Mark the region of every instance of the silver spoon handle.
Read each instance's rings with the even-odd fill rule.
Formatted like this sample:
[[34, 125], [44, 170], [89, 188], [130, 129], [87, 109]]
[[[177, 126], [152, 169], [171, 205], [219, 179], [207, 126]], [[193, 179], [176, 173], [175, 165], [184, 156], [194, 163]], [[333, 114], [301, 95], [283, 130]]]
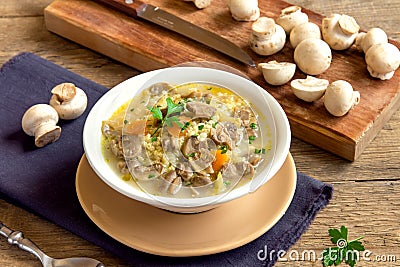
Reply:
[[9, 228], [6, 226], [1, 222], [0, 223], [0, 235], [4, 236], [7, 240], [9, 244], [16, 245], [21, 249], [31, 253], [41, 260], [43, 262], [45, 255], [30, 239], [24, 237], [22, 232], [18, 231], [14, 231]]

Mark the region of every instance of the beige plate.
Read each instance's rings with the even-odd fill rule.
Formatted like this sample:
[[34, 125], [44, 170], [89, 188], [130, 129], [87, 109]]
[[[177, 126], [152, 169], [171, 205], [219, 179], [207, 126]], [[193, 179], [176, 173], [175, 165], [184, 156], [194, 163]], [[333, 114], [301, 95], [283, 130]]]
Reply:
[[194, 214], [181, 214], [169, 212], [131, 199], [117, 192], [103, 182], [95, 173], [90, 166], [85, 156], [83, 156], [78, 168], [76, 178], [76, 188], [79, 200], [84, 210], [92, 221], [107, 234], [124, 244], [138, 250], [158, 255], [182, 257], [206, 255], [226, 251], [240, 246], [252, 241], [266, 232], [282, 217], [289, 206], [295, 192], [297, 176], [293, 159], [289, 153], [282, 167], [274, 177], [254, 193], [232, 201], [206, 212]]

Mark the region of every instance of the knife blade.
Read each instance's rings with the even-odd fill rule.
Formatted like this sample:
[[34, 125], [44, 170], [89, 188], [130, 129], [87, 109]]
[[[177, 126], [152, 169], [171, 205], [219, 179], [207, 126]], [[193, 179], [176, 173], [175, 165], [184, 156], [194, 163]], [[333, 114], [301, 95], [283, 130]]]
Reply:
[[184, 36], [194, 40], [216, 50], [233, 58], [254, 68], [255, 64], [251, 57], [241, 48], [232, 42], [216, 34], [191, 23], [161, 9], [155, 6], [136, 0], [92, 0], [94, 1], [107, 6], [124, 13], [134, 18], [139, 18], [154, 23], [167, 29], [178, 33]]

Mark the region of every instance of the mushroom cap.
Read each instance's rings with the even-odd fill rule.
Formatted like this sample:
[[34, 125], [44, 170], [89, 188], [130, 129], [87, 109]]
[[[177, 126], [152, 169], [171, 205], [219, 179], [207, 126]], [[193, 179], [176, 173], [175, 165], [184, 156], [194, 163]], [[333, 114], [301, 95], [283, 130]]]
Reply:
[[235, 20], [240, 21], [254, 21], [258, 19], [260, 15], [260, 11], [258, 7], [258, 0], [229, 0], [228, 2], [228, 6], [232, 16]]
[[54, 108], [47, 104], [37, 104], [27, 109], [22, 118], [22, 123], [21, 121], [23, 131], [30, 136], [34, 136], [36, 130], [40, 125], [45, 124], [51, 123], [55, 125], [58, 122], [59, 118], [57, 111]]
[[346, 114], [349, 110], [359, 103], [360, 99], [360, 95], [358, 91], [353, 91], [352, 85], [348, 82], [343, 80], [340, 80], [333, 82], [327, 87], [324, 98], [324, 105], [328, 112], [335, 116], [342, 116]]
[[60, 101], [59, 97], [57, 95], [53, 95], [50, 100], [50, 105], [56, 110], [58, 114], [61, 119], [69, 120], [74, 119], [82, 115], [85, 110], [87, 106], [87, 97], [85, 93], [82, 89], [76, 87], [76, 94], [74, 97], [67, 101]]
[[296, 97], [297, 97], [307, 102], [312, 102], [321, 98], [325, 92], [329, 84], [328, 80], [316, 78], [312, 76], [307, 76], [306, 79], [296, 79], [291, 82], [291, 88]]
[[359, 26], [356, 21], [351, 17], [346, 15], [334, 14], [330, 15], [332, 16], [327, 17], [322, 20], [322, 34], [324, 41], [326, 41], [332, 49], [337, 50], [344, 50], [349, 48], [354, 42], [358, 34]]
[[294, 60], [298, 67], [305, 73], [311, 75], [317, 75], [322, 73], [327, 70], [330, 66], [332, 58], [331, 50], [327, 43], [322, 40], [314, 38], [308, 38], [299, 43], [296, 48], [294, 52]]
[[270, 61], [266, 63], [262, 63], [258, 64], [259, 69], [262, 71], [264, 79], [266, 80], [266, 82], [272, 85], [281, 85], [286, 83], [291, 80], [295, 73], [296, 67], [295, 63], [284, 62]]
[[276, 53], [284, 47], [286, 39], [286, 35], [284, 29], [279, 25], [275, 24], [274, 20], [270, 18], [265, 17], [261, 17], [252, 24], [252, 33], [250, 39], [250, 46], [253, 51], [260, 55], [271, 55]]
[[281, 26], [285, 31], [286, 34], [289, 34], [291, 31], [296, 25], [308, 22], [308, 15], [304, 13], [301, 11], [301, 7], [297, 6], [290, 6], [281, 10], [281, 12], [280, 16], [276, 19], [276, 23]]
[[293, 48], [297, 48], [295, 47], [302, 41], [306, 39], [311, 38], [321, 39], [321, 32], [319, 26], [314, 23], [310, 22], [307, 22], [297, 25], [291, 30], [290, 35], [290, 42]]
[[356, 40], [356, 44], [358, 48], [362, 50], [365, 54], [367, 52], [369, 48], [376, 44], [387, 43], [388, 43], [388, 38], [386, 32], [379, 28], [372, 28], [366, 33], [361, 33], [357, 36]]
[[388, 43], [382, 43], [374, 45], [368, 49], [365, 58], [367, 64], [369, 68], [375, 72], [382, 74], [388, 73], [394, 71], [399, 67], [400, 63], [400, 52], [398, 48], [392, 44]]

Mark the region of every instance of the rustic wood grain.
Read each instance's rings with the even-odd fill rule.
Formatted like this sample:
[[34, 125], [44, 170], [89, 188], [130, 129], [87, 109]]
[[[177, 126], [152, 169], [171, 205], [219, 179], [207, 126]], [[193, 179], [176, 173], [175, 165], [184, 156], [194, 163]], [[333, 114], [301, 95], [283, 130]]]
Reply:
[[[353, 47], [345, 51], [334, 51], [331, 67], [318, 77], [333, 81], [340, 79], [350, 81], [355, 89], [361, 93], [361, 102], [349, 115], [338, 118], [329, 114], [324, 107], [323, 100], [307, 103], [298, 99], [292, 92], [289, 83], [278, 87], [268, 85], [259, 70], [240, 64], [221, 54], [175, 33], [170, 32], [154, 24], [141, 20], [137, 20], [93, 2], [81, 0], [59, 0], [52, 3], [45, 11], [46, 25], [48, 29], [65, 37], [116, 59], [140, 70], [145, 71], [183, 63], [187, 61], [206, 60], [227, 64], [240, 70], [273, 95], [283, 107], [289, 119], [294, 136], [325, 149], [350, 160], [355, 160], [400, 105], [400, 71], [389, 81], [382, 81], [369, 76], [363, 54]], [[248, 44], [251, 22], [238, 22], [233, 20], [223, 0], [214, 0], [213, 8], [197, 11], [193, 5], [183, 2], [160, 1], [150, 2], [195, 24], [210, 30], [234, 42], [248, 52], [257, 63], [273, 60], [293, 62], [293, 49], [288, 42], [282, 51], [270, 57], [259, 56], [250, 50]], [[262, 15], [274, 18], [280, 15], [280, 10], [289, 5], [284, 1], [263, 1], [259, 4]], [[309, 20], [320, 25], [322, 19], [321, 15], [304, 8], [304, 12], [309, 15]], [[294, 78], [305, 78], [304, 72], [297, 70]], [[400, 43], [395, 44], [400, 47]]]
[[[329, 206], [319, 213], [314, 222], [292, 249], [300, 251], [314, 249], [319, 251], [331, 244], [326, 231], [332, 227], [348, 226], [350, 238], [365, 235], [364, 245], [376, 255], [397, 255], [397, 262], [361, 262], [355, 266], [374, 266], [385, 267], [400, 266], [400, 225], [399, 221], [400, 197], [400, 111], [397, 111], [356, 161], [351, 163], [294, 137], [290, 149], [299, 171], [326, 182], [332, 183], [335, 189], [334, 198]], [[60, 37], [50, 33], [45, 29], [42, 8], [52, 1], [40, 0], [25, 1], [3, 0], [0, 4], [0, 65], [17, 53], [25, 51], [33, 52], [110, 88], [129, 77], [140, 73], [135, 70]], [[5, 201], [0, 199], [0, 220], [14, 229], [21, 230], [53, 257], [82, 256], [95, 257], [105, 262], [107, 266], [130, 266], [105, 251], [53, 224]], [[400, 10], [400, 1], [326, 0], [322, 1], [300, 0], [290, 0], [294, 3], [323, 14], [337, 12], [355, 15], [364, 29], [375, 26], [382, 26], [391, 38], [399, 40]], [[37, 267], [41, 266], [34, 257], [8, 244], [4, 239], [0, 239], [0, 267]], [[275, 266], [321, 266], [321, 262], [297, 261], [295, 262], [279, 262]], [[21, 3], [30, 3], [30, 9], [25, 8]]]

